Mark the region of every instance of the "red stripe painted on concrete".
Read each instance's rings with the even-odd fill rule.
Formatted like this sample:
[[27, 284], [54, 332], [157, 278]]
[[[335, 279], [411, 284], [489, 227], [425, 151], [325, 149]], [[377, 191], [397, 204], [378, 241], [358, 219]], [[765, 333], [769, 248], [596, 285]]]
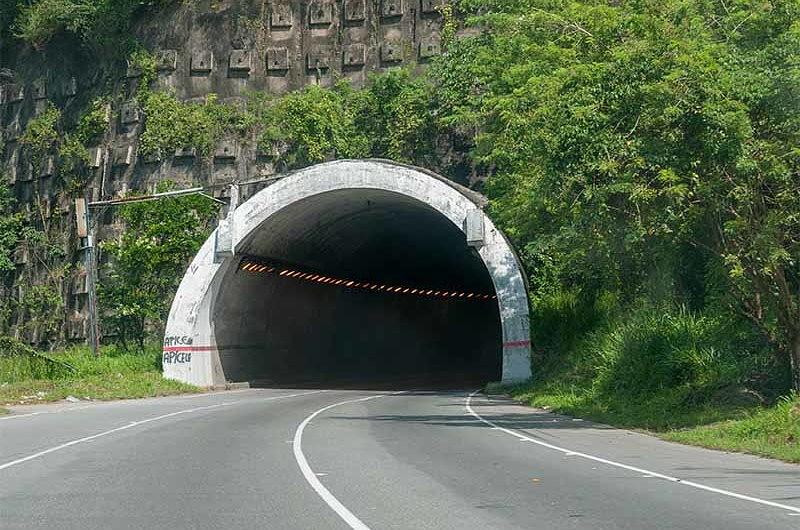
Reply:
[[513, 341], [507, 342], [503, 344], [503, 347], [506, 348], [525, 347], [530, 345], [531, 341], [529, 340], [522, 340], [518, 341]]
[[163, 346], [163, 352], [187, 352], [210, 351], [214, 351], [218, 349], [213, 346]]
[[258, 348], [258, 345], [234, 345], [212, 346], [174, 345], [176, 346], [163, 346], [162, 351], [165, 352], [189, 352], [212, 351], [232, 350], [254, 348]]
[[[225, 346], [221, 347], [209, 346], [201, 346], [184, 345], [180, 346], [163, 346], [163, 352], [189, 352], [212, 351], [230, 349], [240, 349], [247, 348], [247, 346]], [[521, 340], [519, 341], [512, 341], [503, 343], [503, 348], [509, 348], [526, 347], [530, 345], [531, 341], [529, 340]]]

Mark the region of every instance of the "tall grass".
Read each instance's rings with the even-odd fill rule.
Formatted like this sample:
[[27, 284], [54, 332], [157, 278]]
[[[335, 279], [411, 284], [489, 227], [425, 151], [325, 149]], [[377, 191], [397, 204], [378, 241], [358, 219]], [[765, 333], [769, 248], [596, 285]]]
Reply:
[[161, 357], [158, 348], [154, 346], [148, 346], [142, 351], [125, 352], [114, 346], [103, 347], [100, 356], [94, 357], [86, 346], [77, 346], [57, 353], [43, 354], [26, 345], [8, 337], [0, 337], [0, 383], [9, 383], [30, 380], [41, 380], [72, 379], [94, 375], [113, 374], [128, 374], [161, 371]]
[[160, 349], [154, 345], [146, 347], [143, 351], [125, 352], [113, 346], [103, 346], [100, 357], [94, 357], [87, 347], [74, 347], [65, 351], [43, 354], [12, 339], [0, 338], [0, 404], [32, 403], [62, 399], [68, 396], [75, 396], [84, 399], [115, 399], [165, 395], [183, 392], [197, 392], [200, 388], [162, 378]]
[[76, 368], [67, 361], [54, 358], [48, 355], [41, 353], [21, 342], [11, 338], [0, 336], [0, 383], [15, 382], [30, 379], [48, 379], [65, 378], [76, 374]]
[[532, 334], [537, 351], [533, 382], [511, 389], [515, 396], [537, 406], [547, 406], [566, 413], [586, 416], [623, 426], [663, 430], [692, 426], [739, 416], [752, 408], [774, 401], [787, 387], [785, 367], [776, 362], [767, 344], [745, 323], [710, 311], [694, 313], [680, 307], [642, 303], [622, 306], [611, 296], [602, 296], [589, 303], [572, 294], [559, 293], [539, 300], [533, 309]]
[[681, 388], [699, 398], [725, 386], [744, 384], [748, 377], [764, 363], [768, 356], [756, 346], [731, 342], [735, 332], [722, 318], [705, 315], [695, 315], [681, 308], [669, 310], [647, 308], [632, 312], [628, 318], [607, 329], [592, 334], [583, 347], [591, 349], [597, 368], [594, 384], [599, 395], [631, 399], [660, 392]]
[[751, 410], [740, 419], [725, 421], [692, 429], [674, 431], [664, 435], [669, 440], [731, 451], [738, 451], [778, 458], [793, 462], [800, 462], [800, 396], [788, 395], [779, 399], [774, 407]]
[[103, 347], [99, 357], [94, 357], [85, 346], [71, 348], [58, 355], [58, 358], [66, 361], [73, 365], [81, 375], [96, 375], [121, 373], [126, 374], [146, 372], [161, 371], [161, 350], [157, 345], [147, 344], [143, 350], [126, 351], [113, 345]]

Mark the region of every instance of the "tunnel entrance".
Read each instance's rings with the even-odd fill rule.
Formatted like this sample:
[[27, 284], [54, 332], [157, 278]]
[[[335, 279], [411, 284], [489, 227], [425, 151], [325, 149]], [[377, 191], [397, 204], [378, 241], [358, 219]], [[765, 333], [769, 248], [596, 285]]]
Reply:
[[507, 383], [527, 379], [531, 375], [527, 293], [519, 262], [507, 240], [482, 211], [486, 198], [421, 169], [379, 160], [347, 160], [321, 164], [282, 177], [240, 205], [234, 205], [191, 263], [173, 301], [164, 338], [163, 358], [164, 376], [206, 387], [241, 381], [270, 386], [407, 384], [416, 387], [456, 383], [459, 387], [499, 379]]
[[293, 203], [265, 221], [237, 247], [238, 266], [228, 271], [212, 314], [223, 372], [231, 379], [262, 385], [371, 385], [390, 384], [462, 386], [500, 379], [502, 355], [501, 323], [491, 278], [476, 250], [467, 245], [464, 232], [430, 206], [400, 193], [371, 189], [329, 191]]

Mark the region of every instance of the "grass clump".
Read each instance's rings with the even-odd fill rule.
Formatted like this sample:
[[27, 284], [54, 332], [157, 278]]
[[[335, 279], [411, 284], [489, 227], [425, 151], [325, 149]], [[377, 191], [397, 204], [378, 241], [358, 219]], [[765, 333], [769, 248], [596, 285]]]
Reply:
[[693, 428], [665, 433], [663, 437], [669, 440], [723, 450], [743, 452], [795, 462], [800, 462], [800, 397], [795, 394], [781, 398], [775, 406], [747, 411], [741, 418]]
[[369, 156], [369, 139], [356, 125], [359, 95], [345, 83], [339, 83], [331, 90], [313, 85], [277, 100], [266, 98], [262, 95], [253, 95], [250, 102], [258, 121], [263, 127], [258, 139], [259, 147], [265, 152], [276, 152], [285, 167], [301, 167], [331, 158], [359, 158]]
[[199, 391], [198, 387], [163, 378], [161, 371], [161, 357], [157, 347], [152, 346], [140, 351], [127, 352], [112, 346], [104, 347], [100, 357], [94, 357], [86, 347], [78, 347], [47, 355], [42, 354], [12, 339], [1, 338], [0, 346], [0, 403], [7, 405], [37, 403], [57, 401], [69, 396], [90, 400], [104, 400], [158, 396]]

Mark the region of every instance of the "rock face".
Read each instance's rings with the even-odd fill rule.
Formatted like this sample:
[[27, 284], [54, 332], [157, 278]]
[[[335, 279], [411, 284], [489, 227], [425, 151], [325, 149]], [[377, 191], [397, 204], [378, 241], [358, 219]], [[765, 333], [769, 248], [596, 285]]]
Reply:
[[[21, 298], [29, 286], [48, 281], [59, 289], [65, 308], [60, 330], [37, 324], [18, 310], [10, 321], [14, 334], [36, 344], [54, 339], [83, 340], [86, 335], [87, 292], [79, 240], [75, 231], [73, 198], [82, 194], [94, 201], [149, 190], [158, 182], [169, 179], [179, 187], [203, 185], [216, 197], [225, 198], [233, 181], [245, 183], [240, 190], [244, 200], [265, 186], [276, 171], [270, 153], [261, 152], [249, 139], [223, 139], [207, 157], [190, 148], [139, 156], [138, 140], [146, 118], [134, 98], [142, 74], [135, 66], [114, 64], [64, 37], [57, 37], [44, 52], [22, 47], [0, 49], [0, 161], [21, 209], [35, 214], [39, 228], [58, 235], [58, 243], [65, 250], [65, 261], [75, 265], [63, 278], [45, 278], [47, 272], [33, 260], [24, 244], [16, 253], [17, 269], [13, 284], [0, 286], [0, 296]], [[328, 86], [344, 78], [361, 87], [369, 73], [403, 65], [419, 68], [440, 52], [442, 0], [210, 0], [175, 3], [156, 13], [149, 13], [135, 24], [134, 37], [158, 60], [154, 89], [172, 91], [180, 100], [202, 100], [211, 93], [225, 103], [243, 104], [248, 93], [263, 92], [278, 95], [311, 84]], [[109, 124], [103, 138], [89, 148], [89, 162], [84, 166], [85, 184], [79, 189], [67, 190], [56, 153], [37, 160], [18, 140], [31, 120], [53, 105], [67, 117], [79, 115], [100, 92], [110, 93]], [[98, 219], [100, 238], [113, 237], [121, 228], [110, 214]]]

